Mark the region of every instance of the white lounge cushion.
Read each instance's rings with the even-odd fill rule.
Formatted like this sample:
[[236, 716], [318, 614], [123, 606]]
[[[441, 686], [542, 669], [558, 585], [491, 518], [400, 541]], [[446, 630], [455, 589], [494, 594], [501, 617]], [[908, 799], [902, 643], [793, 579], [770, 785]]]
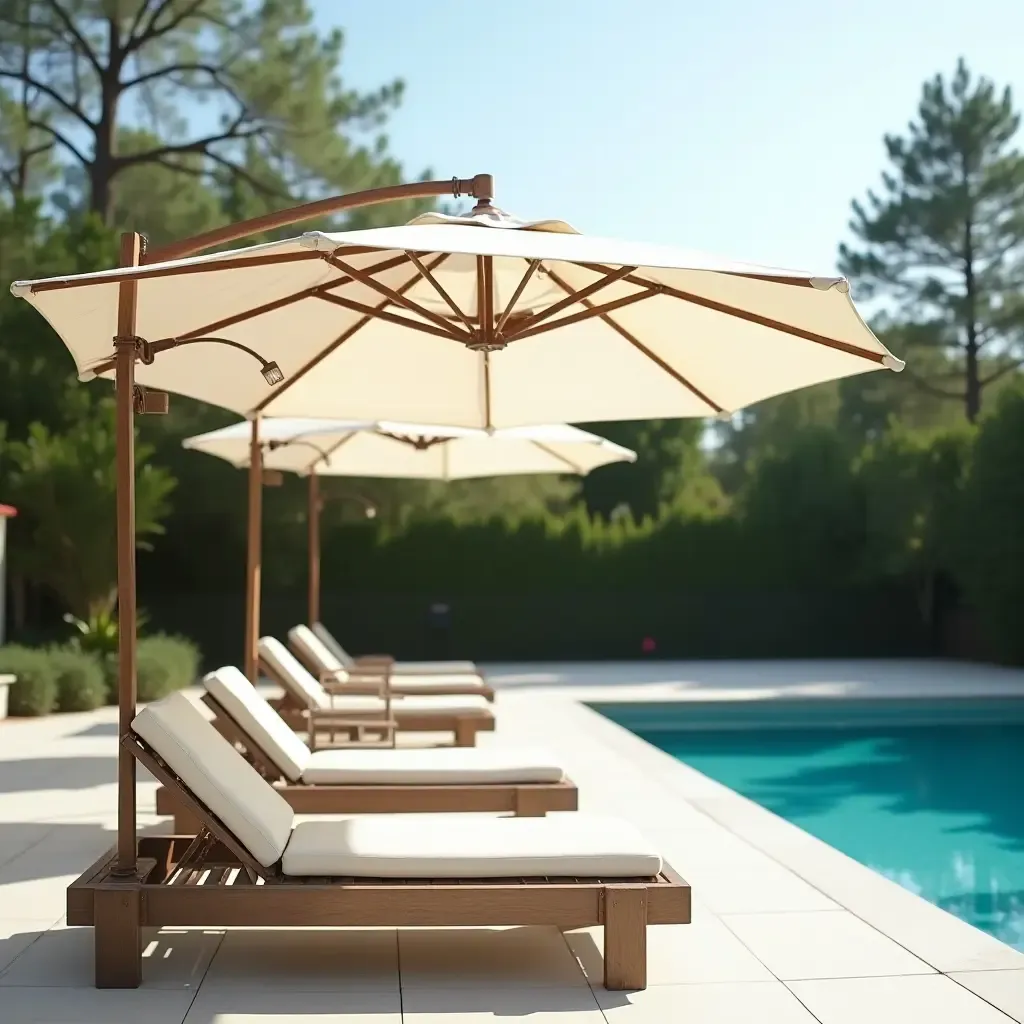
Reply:
[[[335, 655], [322, 639], [303, 623], [289, 630], [288, 636], [291, 644], [305, 661], [320, 673], [329, 673], [335, 675], [339, 681], [346, 681], [348, 668], [355, 664], [350, 657], [346, 664]], [[392, 668], [392, 674], [399, 674], [403, 677], [399, 681], [403, 687], [422, 686], [439, 686], [444, 684], [479, 685], [479, 679], [472, 669], [442, 674], [425, 663], [413, 663], [421, 669], [418, 675], [406, 669], [399, 672], [396, 663]]]
[[442, 682], [463, 684], [472, 682], [480, 686], [481, 681], [478, 671], [468, 662], [394, 662], [392, 666], [392, 678], [398, 677], [398, 681], [404, 686], [418, 680], [429, 681], [436, 685]]
[[[483, 697], [472, 695], [426, 695], [393, 697], [391, 704], [391, 714], [399, 723], [406, 717], [428, 717], [473, 716], [492, 717], [492, 705]], [[373, 697], [334, 695], [332, 708], [342, 714], [347, 710], [362, 710], [375, 706], [383, 709], [383, 701]]]
[[274, 764], [287, 780], [298, 782], [310, 761], [311, 753], [307, 745], [281, 718], [236, 666], [225, 666], [204, 677], [203, 684], [210, 694], [239, 727]]
[[[471, 661], [428, 661], [424, 662], [396, 662], [393, 666], [393, 673], [430, 674], [438, 673], [455, 675], [470, 674], [475, 675], [478, 671], [476, 664]], [[332, 652], [345, 667], [355, 664], [355, 660], [321, 622], [312, 623], [312, 631]]]
[[452, 748], [428, 748], [424, 749], [321, 750], [313, 753], [302, 775], [302, 782], [315, 785], [457, 785], [551, 783], [561, 782], [565, 776], [556, 759], [542, 751], [526, 749]]
[[272, 636], [264, 636], [259, 641], [258, 648], [259, 656], [273, 671], [280, 681], [303, 706], [325, 709], [331, 706], [330, 696], [317, 679], [312, 676], [283, 644]]
[[495, 818], [471, 815], [377, 815], [344, 819], [305, 820], [296, 824], [281, 863], [286, 875], [305, 876], [405, 878], [484, 878], [552, 876], [611, 879], [655, 876], [662, 868], [662, 858], [631, 824], [619, 819], [576, 813], [536, 818]]
[[182, 693], [176, 692], [147, 706], [133, 719], [132, 730], [163, 759], [201, 803], [217, 817], [262, 866], [269, 866], [280, 859], [292, 832], [294, 813], [284, 798], [258, 774]]
[[[317, 679], [312, 676], [289, 650], [274, 637], [266, 636], [259, 640], [259, 656], [273, 669], [281, 681], [302, 704], [323, 710], [332, 709], [342, 714], [347, 711], [370, 713], [383, 711], [384, 702], [375, 696], [345, 695], [330, 696]], [[439, 696], [405, 696], [394, 699], [392, 709], [397, 721], [401, 721], [403, 715], [424, 715], [441, 717], [455, 715], [491, 717], [491, 705], [484, 697], [473, 695]]]
[[478, 670], [474, 662], [468, 661], [444, 661], [428, 662], [396, 661], [392, 667], [393, 673], [401, 675], [427, 675], [462, 676], [467, 675], [477, 678]]

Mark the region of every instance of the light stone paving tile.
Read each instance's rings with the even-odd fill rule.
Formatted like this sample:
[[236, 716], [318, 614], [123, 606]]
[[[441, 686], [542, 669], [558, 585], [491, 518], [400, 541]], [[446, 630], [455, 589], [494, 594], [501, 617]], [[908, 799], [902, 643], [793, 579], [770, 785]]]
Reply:
[[[3, 991], [8, 988], [90, 988], [94, 983], [94, 933], [92, 928], [57, 927], [45, 933], [0, 974], [0, 1007], [5, 997]], [[215, 931], [186, 931], [175, 929], [143, 929], [143, 989], [180, 989], [194, 992], [198, 987], [223, 937], [223, 933]]]
[[714, 850], [705, 850], [695, 842], [690, 845], [667, 842], [662, 844], [663, 854], [700, 895], [703, 902], [719, 914], [752, 914], [789, 911], [827, 911], [841, 909], [837, 903], [783, 867], [766, 858], [749, 855], [731, 857], [715, 856]]
[[49, 822], [42, 822], [6, 823], [0, 822], [0, 869], [8, 862], [42, 841], [53, 826]]
[[[98, 990], [94, 988], [25, 988], [0, 989], [0, 1020], [5, 1024], [144, 1024], [182, 1024], [195, 993], [185, 990]], [[212, 1020], [203, 1024], [215, 1024]]]
[[935, 906], [815, 838], [805, 834], [802, 840], [775, 845], [765, 838], [765, 847], [792, 866], [795, 872], [835, 898], [839, 903], [913, 952], [941, 972], [1024, 968], [1024, 954]]
[[951, 1024], [1010, 1024], [1011, 1018], [947, 977], [936, 975], [822, 980], [792, 982], [789, 987], [822, 1024]]
[[594, 993], [608, 1024], [817, 1024], [816, 1019], [782, 983], [773, 980], [769, 982], [670, 985], [651, 987], [643, 991], [624, 994], [599, 990]]
[[548, 988], [587, 987], [587, 980], [561, 932], [553, 927], [510, 927], [502, 928], [400, 930], [399, 935], [402, 992], [426, 988], [454, 989], [459, 988]]
[[930, 966], [850, 913], [840, 910], [808, 913], [773, 913], [723, 916], [723, 921], [777, 978], [786, 981], [802, 979], [903, 975], [933, 973]]
[[402, 990], [403, 1024], [498, 1024], [505, 1021], [521, 1019], [532, 1024], [605, 1024], [605, 1019], [591, 990], [587, 987], [558, 988], [496, 987], [478, 990], [462, 987], [448, 989], [438, 988]]
[[[701, 983], [750, 982], [770, 981], [774, 978], [768, 970], [717, 917], [699, 906], [694, 911], [692, 923], [686, 925], [650, 927], [647, 936], [647, 980], [649, 986]], [[564, 933], [570, 948], [580, 963], [592, 986], [603, 986], [603, 928], [591, 928]]]
[[203, 985], [185, 1019], [185, 1024], [315, 1024], [403, 1024], [399, 991], [310, 991], [297, 988], [275, 991], [265, 987], [245, 988], [239, 987], [225, 988]]
[[952, 973], [949, 977], [1004, 1012], [1016, 1022], [1024, 1022], [1024, 969]]
[[[5, 919], [40, 919], [45, 917], [55, 922], [66, 910], [66, 888], [78, 877], [78, 873], [9, 883], [0, 883], [0, 906]], [[92, 862], [93, 858], [82, 862], [82, 870]]]
[[339, 998], [348, 992], [377, 991], [397, 993], [399, 986], [397, 934], [394, 929], [299, 929], [233, 930], [227, 932], [206, 972], [202, 990], [243, 990], [336, 993]]

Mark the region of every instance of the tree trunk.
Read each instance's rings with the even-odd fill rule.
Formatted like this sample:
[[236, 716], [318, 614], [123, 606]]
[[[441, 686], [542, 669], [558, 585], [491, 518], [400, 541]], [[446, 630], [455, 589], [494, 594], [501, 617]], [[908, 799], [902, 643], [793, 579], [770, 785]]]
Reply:
[[100, 115], [96, 123], [94, 153], [92, 161], [88, 168], [90, 181], [90, 210], [99, 215], [105, 224], [109, 224], [113, 213], [113, 178], [116, 170], [114, 152], [117, 110], [121, 88], [120, 80], [123, 57], [121, 50], [117, 21], [112, 17], [108, 22], [108, 62], [100, 77]]
[[[977, 309], [977, 284], [975, 276], [973, 244], [973, 223], [968, 190], [968, 210], [964, 228], [965, 328], [966, 332], [965, 357], [965, 412], [968, 422], [973, 423], [977, 421], [981, 407], [981, 385], [979, 371]], [[965, 190], [970, 188], [965, 180]]]

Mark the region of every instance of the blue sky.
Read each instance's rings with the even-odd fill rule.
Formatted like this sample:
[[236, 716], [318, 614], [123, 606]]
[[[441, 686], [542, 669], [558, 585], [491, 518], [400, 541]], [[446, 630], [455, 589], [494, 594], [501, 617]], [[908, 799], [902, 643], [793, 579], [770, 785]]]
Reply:
[[345, 28], [347, 47], [343, 70], [350, 83], [365, 89], [399, 76], [407, 82], [407, 99], [389, 129], [393, 150], [412, 175], [429, 166], [438, 177], [495, 174], [498, 206], [525, 218], [558, 217], [586, 232], [681, 245], [746, 260], [828, 274], [834, 269], [837, 242], [846, 232], [850, 201], [877, 183], [884, 163], [882, 135], [902, 129], [915, 111], [922, 82], [937, 72], [949, 74], [962, 54], [974, 70], [1011, 87], [1024, 106], [1024, 2], [1020, 0], [861, 0], [857, 3], [813, 3], [796, 0], [489, 0], [376, 0], [372, 3], [313, 0], [320, 25]]

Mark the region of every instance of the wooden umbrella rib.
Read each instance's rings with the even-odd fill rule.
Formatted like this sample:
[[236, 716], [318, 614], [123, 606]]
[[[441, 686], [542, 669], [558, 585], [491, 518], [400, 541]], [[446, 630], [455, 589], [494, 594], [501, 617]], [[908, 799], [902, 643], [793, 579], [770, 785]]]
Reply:
[[431, 323], [422, 323], [401, 315], [389, 312], [382, 307], [393, 300], [387, 299], [381, 306], [371, 307], [354, 300], [344, 298], [328, 292], [319, 292], [314, 297], [360, 314], [410, 329], [452, 340], [463, 340], [461, 331], [456, 333], [446, 324], [444, 328], [435, 326]]
[[[606, 309], [602, 311], [587, 299], [583, 299], [581, 303], [630, 344], [653, 362], [664, 372], [675, 380], [717, 414], [723, 412], [724, 408], [712, 400], [693, 384], [679, 373], [664, 360], [642, 343], [630, 332], [615, 321]], [[551, 279], [568, 294], [572, 294], [572, 289], [555, 273], [549, 270], [548, 272]], [[646, 298], [660, 293], [660, 288], [652, 287], [651, 291], [645, 294], [640, 293], [639, 298]], [[650, 284], [641, 280], [639, 283]]]
[[[274, 391], [261, 401], [253, 412], [262, 412], [277, 397], [303, 378], [313, 369], [376, 317], [378, 312], [388, 304], [388, 300], [382, 300], [370, 315], [365, 315], [339, 335], [332, 343], [319, 352], [302, 367], [277, 386]], [[418, 272], [396, 290], [403, 295], [421, 278]], [[428, 268], [434, 270], [444, 262], [448, 254], [440, 254]], [[412, 262], [403, 253], [402, 262]]]
[[436, 325], [445, 331], [447, 336], [461, 337], [465, 340], [471, 340], [472, 334], [460, 331], [446, 319], [374, 279], [372, 275], [353, 267], [340, 259], [333, 255], [327, 258], [329, 263], [350, 277]]
[[516, 337], [556, 314], [607, 287], [627, 277], [637, 270], [637, 266], [624, 266], [614, 271], [598, 270], [603, 276], [580, 290], [521, 320], [516, 325], [516, 329], [506, 337]]
[[317, 456], [302, 472], [306, 474], [313, 472], [316, 466], [320, 463], [329, 464], [330, 457], [355, 436], [355, 430], [345, 434], [336, 442], [331, 446], [317, 454]]
[[[813, 287], [812, 282], [813, 278], [807, 277], [795, 277], [784, 275], [761, 274], [749, 272], [722, 270], [701, 271], [695, 269], [694, 273], [707, 272], [776, 284], [790, 285], [796, 287]], [[581, 262], [576, 265], [596, 271], [610, 272], [613, 268], [606, 264]]]
[[[177, 336], [159, 339], [150, 342], [149, 348], [155, 354], [174, 347], [180, 342], [202, 337], [245, 322], [249, 320], [314, 296], [320, 291], [337, 288], [354, 280], [344, 276], [324, 282], [207, 324]], [[400, 256], [380, 261], [367, 269], [367, 273], [380, 273], [400, 265], [407, 260]], [[110, 359], [96, 366], [93, 370], [95, 374], [100, 375], [113, 369], [114, 360]], [[325, 259], [325, 253], [315, 254], [320, 258]]]
[[405, 254], [416, 267], [422, 276], [435, 290], [456, 316], [465, 326], [473, 337], [476, 333], [476, 328], [464, 312], [434, 276], [431, 271], [422, 261], [416, 253], [409, 251]]
[[254, 257], [240, 257], [169, 266], [155, 270], [145, 270], [141, 268], [135, 270], [104, 274], [102, 278], [91, 275], [79, 278], [58, 279], [36, 283], [31, 286], [32, 294], [56, 290], [71, 289], [97, 284], [120, 283], [131, 280], [141, 282], [169, 277], [243, 269], [253, 266], [267, 266], [316, 259], [324, 255], [307, 249], [300, 252], [270, 254]]
[[538, 259], [529, 260], [527, 269], [522, 277], [500, 316], [495, 326], [495, 334], [501, 337], [506, 323], [512, 314], [516, 304], [530, 281], [540, 266], [542, 261]]
[[567, 465], [572, 473], [579, 474], [583, 472], [582, 468], [540, 441], [533, 440], [532, 444], [557, 461]]
[[[875, 352], [810, 331], [787, 324], [771, 318], [666, 285], [661, 285], [663, 294], [707, 309], [811, 342], [815, 344], [881, 364], [885, 358], [885, 353]], [[643, 278], [636, 275], [631, 275], [624, 279], [635, 284], [651, 284]]]
[[506, 336], [508, 340], [520, 340], [601, 316], [660, 294], [658, 286], [652, 286], [646, 290], [640, 291], [599, 305], [591, 302], [585, 298], [578, 299], [574, 294], [573, 301], [582, 304], [585, 308], [575, 313], [542, 323], [532, 328]]

